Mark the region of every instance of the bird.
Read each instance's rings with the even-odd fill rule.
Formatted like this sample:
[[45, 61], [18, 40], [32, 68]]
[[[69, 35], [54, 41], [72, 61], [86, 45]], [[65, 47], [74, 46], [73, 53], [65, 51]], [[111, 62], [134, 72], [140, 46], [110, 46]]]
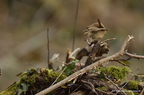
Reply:
[[90, 37], [91, 42], [96, 41], [98, 42], [99, 41], [103, 38], [106, 32], [108, 31], [105, 27], [98, 18], [97, 21], [97, 22], [90, 25], [84, 30], [82, 31], [84, 31], [84, 35], [86, 35], [87, 33], [88, 37], [89, 39]]

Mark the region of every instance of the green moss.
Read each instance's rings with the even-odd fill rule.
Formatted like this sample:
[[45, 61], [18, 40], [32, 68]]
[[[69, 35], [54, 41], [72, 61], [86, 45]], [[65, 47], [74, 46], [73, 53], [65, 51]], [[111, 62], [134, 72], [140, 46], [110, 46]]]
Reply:
[[108, 66], [110, 67], [102, 68], [104, 67], [100, 68], [101, 74], [102, 75], [111, 76], [109, 77], [114, 78], [118, 80], [123, 80], [128, 76], [126, 75], [132, 71], [127, 67], [120, 67], [112, 66]]
[[36, 80], [35, 80], [37, 75], [35, 74], [34, 74], [30, 76], [24, 75], [21, 76], [21, 82], [24, 82], [32, 84], [36, 82]]
[[123, 91], [127, 94], [125, 95], [135, 95], [133, 91], [124, 89]]
[[27, 80], [28, 79], [27, 75], [22, 75], [21, 78], [21, 80]]
[[[47, 87], [53, 83], [55, 79], [59, 76], [61, 72], [55, 72], [52, 70], [51, 70], [44, 68], [37, 69], [31, 68], [33, 69], [29, 69], [20, 76], [21, 77], [19, 81], [11, 86], [7, 89], [4, 91], [0, 93], [0, 95], [14, 95], [15, 92], [16, 94], [16, 92], [20, 94], [22, 93], [22, 94], [26, 95], [29, 90], [30, 90], [31, 93], [37, 93], [37, 90], [46, 88]], [[62, 74], [57, 81], [58, 82], [62, 80], [67, 77], [65, 74]]]
[[48, 76], [51, 78], [56, 78], [58, 75], [59, 74], [55, 72], [54, 73], [52, 69], [48, 70], [47, 69]]
[[32, 84], [34, 84], [36, 81], [36, 76], [38, 75], [34, 74], [29, 78], [29, 82]]
[[[56, 79], [60, 74], [60, 72], [55, 72], [51, 69], [49, 69], [51, 70], [47, 69], [48, 76], [49, 78]], [[59, 78], [57, 82], [61, 81], [62, 80], [67, 77], [65, 74], [62, 74]]]
[[137, 90], [138, 88], [138, 81], [134, 81], [132, 80], [130, 81], [129, 81], [127, 85], [127, 89], [132, 90]]
[[15, 83], [13, 84], [4, 91], [0, 92], [0, 95], [14, 95], [14, 94], [17, 89], [18, 85]]
[[104, 87], [98, 87], [96, 88], [103, 91], [107, 91], [108, 89], [106, 86]]

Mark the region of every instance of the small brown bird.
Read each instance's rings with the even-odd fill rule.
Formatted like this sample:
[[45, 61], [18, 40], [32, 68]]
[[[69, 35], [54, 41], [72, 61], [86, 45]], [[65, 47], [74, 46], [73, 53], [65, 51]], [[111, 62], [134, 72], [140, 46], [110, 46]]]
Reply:
[[89, 38], [93, 41], [97, 41], [101, 40], [104, 36], [104, 34], [108, 31], [105, 27], [98, 18], [97, 21], [99, 22], [94, 23], [87, 27], [88, 28], [83, 31], [85, 32], [84, 35], [87, 34]]

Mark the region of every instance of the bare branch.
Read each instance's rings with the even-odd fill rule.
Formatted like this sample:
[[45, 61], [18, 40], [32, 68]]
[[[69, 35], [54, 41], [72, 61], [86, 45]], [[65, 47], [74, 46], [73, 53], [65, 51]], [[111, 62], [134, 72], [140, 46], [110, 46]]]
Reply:
[[140, 55], [133, 54], [126, 52], [126, 56], [127, 55], [133, 58], [144, 59], [144, 56]]
[[135, 37], [128, 35], [127, 39], [125, 40], [122, 46], [120, 51], [124, 51], [124, 50], [126, 46], [129, 42], [131, 40]]
[[73, 55], [80, 51], [80, 48], [78, 48], [74, 50], [69, 56], [69, 58], [71, 58], [75, 59], [75, 57]]
[[110, 38], [108, 39], [107, 39], [101, 42], [102, 43], [112, 40], [115, 40], [117, 38]]
[[80, 75], [81, 75], [94, 68], [95, 67], [96, 67], [111, 60], [119, 57], [125, 54], [126, 53], [125, 49], [127, 45], [127, 43], [133, 39], [133, 36], [128, 36], [124, 42], [120, 50], [118, 50], [120, 51], [112, 55], [102, 59], [90, 65], [89, 65], [82, 69], [74, 73], [60, 82], [56, 83], [56, 84], [51, 86], [48, 88], [47, 88], [44, 90], [36, 94], [37, 95], [44, 95], [48, 93], [61, 86], [62, 85], [63, 85], [68, 82], [74, 79]]

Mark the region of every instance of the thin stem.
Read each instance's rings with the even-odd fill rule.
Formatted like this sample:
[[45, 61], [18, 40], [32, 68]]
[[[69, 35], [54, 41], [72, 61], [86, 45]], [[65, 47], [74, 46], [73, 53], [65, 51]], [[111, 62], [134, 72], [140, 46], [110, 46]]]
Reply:
[[48, 51], [47, 59], [48, 69], [49, 67], [49, 62], [50, 64], [49, 59], [50, 55], [49, 42], [49, 29], [47, 29], [47, 53]]
[[51, 86], [55, 84], [56, 82], [60, 77], [67, 67], [67, 65], [61, 72], [59, 75], [51, 85]]
[[75, 38], [76, 34], [77, 22], [78, 14], [79, 4], [79, 0], [77, 0], [77, 5], [76, 10], [75, 19], [74, 26], [73, 37], [72, 50], [73, 52], [75, 45]]

